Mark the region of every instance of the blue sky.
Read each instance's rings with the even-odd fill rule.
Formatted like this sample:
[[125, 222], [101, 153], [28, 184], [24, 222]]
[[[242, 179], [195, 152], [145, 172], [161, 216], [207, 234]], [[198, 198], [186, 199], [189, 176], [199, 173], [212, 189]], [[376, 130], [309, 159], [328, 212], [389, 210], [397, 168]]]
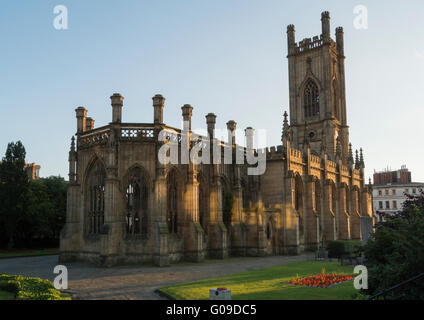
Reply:
[[[250, 127], [268, 129], [268, 146], [280, 144], [283, 110], [288, 110], [288, 78], [285, 31], [288, 24], [295, 24], [297, 40], [321, 34], [320, 12], [327, 10], [331, 12], [331, 34], [338, 25], [345, 28], [347, 108], [351, 142], [357, 148], [364, 147], [367, 176], [388, 166], [395, 170], [405, 163], [412, 172], [413, 180], [424, 181], [424, 168], [421, 164], [424, 157], [421, 139], [423, 112], [424, 72], [424, 1], [326, 1], [236, 0], [195, 1], [183, 0], [155, 1], [125, 0], [121, 1], [79, 0], [65, 1], [2, 0], [0, 14], [0, 94], [0, 153], [3, 157], [8, 142], [22, 140], [27, 150], [27, 161], [40, 163], [42, 176], [58, 175], [67, 176], [67, 157], [71, 137], [76, 131], [75, 108], [83, 105], [99, 127], [111, 121], [110, 95], [117, 91], [125, 96], [123, 122], [151, 122], [153, 118], [152, 96], [160, 92], [167, 98], [164, 119], [168, 125], [180, 126], [182, 105], [188, 103], [193, 106], [193, 128], [205, 127], [205, 115], [210, 112], [217, 114], [217, 126], [223, 127], [230, 118], [236, 120], [240, 128]], [[370, 27], [366, 30], [355, 30], [353, 7], [361, 4], [368, 8]], [[69, 30], [58, 31], [53, 26], [55, 5], [65, 5], [68, 9]]]

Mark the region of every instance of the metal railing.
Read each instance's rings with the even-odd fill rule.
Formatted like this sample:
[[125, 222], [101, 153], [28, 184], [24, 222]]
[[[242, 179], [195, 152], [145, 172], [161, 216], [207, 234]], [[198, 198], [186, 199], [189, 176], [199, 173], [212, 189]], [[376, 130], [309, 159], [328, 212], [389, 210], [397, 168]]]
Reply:
[[[367, 300], [375, 300], [381, 298], [385, 300], [390, 297], [390, 300], [398, 300], [404, 298], [408, 299], [410, 297], [406, 295], [406, 294], [413, 289], [409, 286], [420, 280], [424, 280], [424, 273], [422, 273], [410, 279], [404, 281], [378, 294], [372, 296]], [[401, 295], [395, 296], [395, 295], [397, 293]]]

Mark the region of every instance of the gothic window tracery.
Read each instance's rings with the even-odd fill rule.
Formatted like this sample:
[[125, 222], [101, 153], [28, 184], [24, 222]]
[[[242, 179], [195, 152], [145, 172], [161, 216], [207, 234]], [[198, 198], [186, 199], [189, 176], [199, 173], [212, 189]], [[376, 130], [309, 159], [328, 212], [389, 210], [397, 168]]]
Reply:
[[137, 169], [133, 169], [129, 176], [126, 191], [126, 230], [128, 235], [147, 235], [148, 220], [147, 216], [148, 202], [148, 193], [147, 182], [140, 169], [138, 167]]
[[99, 234], [102, 227], [104, 223], [105, 185], [105, 170], [102, 164], [98, 160], [93, 167], [91, 171], [88, 181], [89, 185], [89, 202], [88, 225], [88, 234]]
[[320, 103], [319, 90], [317, 84], [311, 79], [309, 79], [306, 84], [304, 92], [304, 112], [305, 118], [308, 118], [313, 117], [319, 115], [320, 111]]

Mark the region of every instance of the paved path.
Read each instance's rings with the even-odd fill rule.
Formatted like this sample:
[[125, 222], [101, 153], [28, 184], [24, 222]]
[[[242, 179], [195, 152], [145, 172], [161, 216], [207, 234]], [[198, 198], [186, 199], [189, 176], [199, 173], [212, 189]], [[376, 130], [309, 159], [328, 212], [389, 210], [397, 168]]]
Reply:
[[[101, 268], [81, 263], [71, 263], [67, 264], [69, 280], [69, 289], [81, 299], [119, 299], [156, 300], [162, 298], [153, 292], [159, 288], [185, 282], [232, 274], [245, 271], [259, 269], [264, 267], [285, 264], [292, 262], [309, 260], [311, 256], [305, 255], [291, 256], [253, 257], [240, 257], [223, 260], [208, 260], [202, 263], [185, 263], [173, 265], [169, 267], [141, 266], [133, 266], [106, 268]], [[58, 263], [58, 256], [46, 256], [42, 257], [32, 257], [0, 260], [0, 273], [17, 274], [25, 276], [39, 277], [53, 281], [54, 277], [53, 270]]]

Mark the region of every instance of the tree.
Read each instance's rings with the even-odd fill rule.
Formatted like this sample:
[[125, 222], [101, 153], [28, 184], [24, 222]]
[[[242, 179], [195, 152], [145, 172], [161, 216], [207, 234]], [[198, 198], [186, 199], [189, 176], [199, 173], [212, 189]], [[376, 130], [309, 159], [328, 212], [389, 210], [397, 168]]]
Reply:
[[32, 216], [36, 217], [31, 226], [31, 231], [27, 234], [31, 233], [39, 239], [46, 239], [55, 240], [59, 239], [60, 231], [64, 224], [66, 216], [66, 205], [67, 187], [63, 178], [51, 176], [52, 177], [31, 181], [30, 186], [28, 212], [30, 212]]
[[[376, 232], [364, 248], [366, 260], [365, 264], [368, 269], [369, 289], [364, 291], [365, 294], [372, 295], [380, 293], [402, 282], [412, 278], [424, 272], [424, 192], [416, 196], [407, 195], [408, 199], [403, 205], [402, 211], [395, 215], [384, 215], [384, 221], [376, 225]], [[414, 283], [409, 290], [403, 292], [404, 298], [411, 299], [424, 299], [424, 284]]]
[[13, 247], [17, 229], [17, 227], [23, 218], [26, 212], [28, 188], [29, 184], [27, 175], [25, 169], [25, 160], [26, 152], [22, 143], [19, 141], [15, 143], [11, 141], [8, 145], [5, 156], [0, 164], [0, 201], [1, 205], [0, 210], [0, 223], [7, 240], [7, 245], [10, 250]]

